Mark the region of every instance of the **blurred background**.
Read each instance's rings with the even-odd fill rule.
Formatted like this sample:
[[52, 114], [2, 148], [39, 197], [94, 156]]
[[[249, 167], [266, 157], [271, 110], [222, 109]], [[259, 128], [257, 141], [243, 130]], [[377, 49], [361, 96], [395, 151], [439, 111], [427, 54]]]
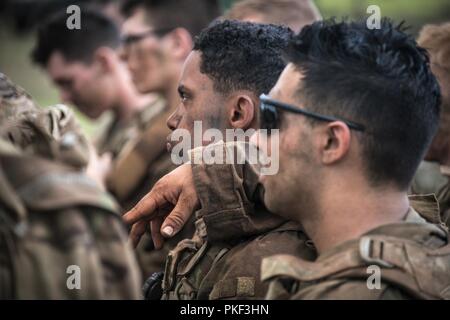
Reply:
[[[26, 89], [41, 106], [45, 106], [58, 103], [59, 99], [56, 91], [44, 73], [30, 62], [30, 52], [34, 42], [35, 26], [53, 11], [75, 4], [88, 2], [80, 0], [4, 0], [0, 2], [0, 71], [6, 74], [15, 82]], [[410, 28], [410, 32], [415, 36], [424, 24], [450, 21], [450, 0], [314, 0], [324, 18], [334, 17], [361, 18], [368, 17], [366, 10], [369, 5], [379, 5], [383, 17], [389, 17], [399, 22], [404, 20]], [[88, 134], [92, 134], [94, 128], [93, 124], [82, 116], [78, 115], [84, 128]], [[225, 11], [235, 0], [221, 0], [222, 7]], [[96, 1], [100, 3], [112, 2], [107, 0], [101, 1]]]

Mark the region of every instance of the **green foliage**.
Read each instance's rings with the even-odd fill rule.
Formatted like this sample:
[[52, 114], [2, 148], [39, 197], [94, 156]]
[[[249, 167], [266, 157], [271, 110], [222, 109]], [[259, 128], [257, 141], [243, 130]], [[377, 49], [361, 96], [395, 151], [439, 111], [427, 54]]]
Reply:
[[450, 1], [446, 0], [356, 0], [317, 0], [315, 1], [321, 12], [324, 18], [337, 17], [337, 18], [346, 17], [353, 19], [368, 17], [369, 15], [366, 11], [369, 5], [378, 5], [381, 11], [381, 15], [389, 17], [399, 22], [404, 20], [414, 33], [418, 32], [423, 25], [429, 23], [437, 23], [450, 20]]

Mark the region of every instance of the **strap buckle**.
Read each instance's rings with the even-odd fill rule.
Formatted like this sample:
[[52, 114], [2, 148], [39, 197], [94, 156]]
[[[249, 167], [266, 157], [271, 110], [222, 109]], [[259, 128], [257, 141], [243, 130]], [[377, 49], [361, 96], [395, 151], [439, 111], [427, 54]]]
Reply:
[[390, 263], [385, 261], [382, 259], [383, 253], [384, 245], [383, 241], [376, 240], [369, 237], [363, 237], [360, 239], [359, 248], [360, 254], [363, 260], [369, 263], [372, 263], [384, 267], [393, 269], [394, 265]]

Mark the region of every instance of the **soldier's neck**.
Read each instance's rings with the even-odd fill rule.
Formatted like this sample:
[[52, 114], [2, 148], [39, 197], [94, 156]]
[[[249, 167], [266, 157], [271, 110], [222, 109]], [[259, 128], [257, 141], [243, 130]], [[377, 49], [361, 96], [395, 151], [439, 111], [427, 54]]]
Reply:
[[320, 201], [317, 212], [310, 214], [302, 223], [306, 232], [311, 238], [320, 254], [321, 254], [346, 241], [358, 238], [369, 231], [382, 225], [397, 222], [403, 220], [409, 209], [409, 201], [406, 192], [400, 192], [388, 187], [375, 190], [364, 186], [359, 187], [347, 185], [344, 183], [328, 188], [328, 191], [321, 194]]

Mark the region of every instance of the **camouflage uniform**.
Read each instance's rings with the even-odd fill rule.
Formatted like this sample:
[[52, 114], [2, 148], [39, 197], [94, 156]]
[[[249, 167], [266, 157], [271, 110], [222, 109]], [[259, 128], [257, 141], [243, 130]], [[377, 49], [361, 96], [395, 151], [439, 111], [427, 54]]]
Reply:
[[[126, 231], [117, 212], [117, 207], [114, 201], [80, 170], [88, 160], [86, 140], [81, 134], [72, 113], [62, 106], [39, 110], [22, 91], [0, 77], [0, 228], [0, 299], [139, 299], [140, 278], [134, 255], [127, 242]], [[70, 266], [78, 266], [80, 273], [80, 289], [69, 290]]]
[[[260, 281], [260, 267], [263, 258], [277, 253], [284, 253], [311, 260], [315, 258], [315, 249], [308, 241], [300, 226], [293, 222], [287, 221], [267, 211], [256, 199], [259, 191], [256, 171], [251, 166], [222, 164], [209, 165], [201, 164], [192, 164], [194, 182], [202, 208], [196, 213], [196, 233], [192, 239], [182, 241], [168, 255], [163, 283], [163, 299], [263, 299], [267, 290], [267, 284]], [[193, 149], [191, 156], [202, 152], [203, 148]], [[225, 148], [234, 148], [233, 144], [227, 144]]]
[[[450, 299], [450, 247], [448, 241], [448, 232], [439, 225], [426, 222], [412, 207], [408, 213], [405, 221], [381, 226], [370, 231], [358, 239], [352, 240], [339, 245], [323, 254], [314, 262], [310, 262], [286, 255], [279, 255], [265, 259], [262, 268], [262, 278], [270, 283], [270, 288], [266, 299], [427, 299]], [[369, 266], [378, 266], [380, 270], [381, 280], [379, 288], [368, 289], [368, 279], [371, 274], [367, 271]], [[438, 212], [426, 214], [430, 216], [438, 216]]]

